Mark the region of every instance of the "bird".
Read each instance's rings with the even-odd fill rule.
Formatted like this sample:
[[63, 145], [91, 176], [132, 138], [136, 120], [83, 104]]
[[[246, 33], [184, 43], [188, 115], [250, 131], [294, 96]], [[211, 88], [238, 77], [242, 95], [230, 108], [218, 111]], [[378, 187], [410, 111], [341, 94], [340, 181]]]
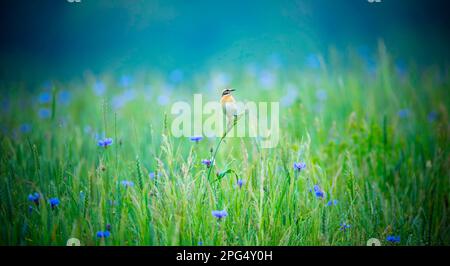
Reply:
[[223, 90], [220, 102], [222, 107], [222, 109], [227, 118], [228, 122], [227, 131], [230, 130], [233, 125], [237, 122], [238, 116], [238, 107], [232, 93], [236, 89], [227, 88]]
[[220, 102], [224, 113], [230, 121], [233, 121], [238, 115], [238, 108], [235, 100], [232, 94], [232, 92], [236, 90], [228, 88], [223, 90]]

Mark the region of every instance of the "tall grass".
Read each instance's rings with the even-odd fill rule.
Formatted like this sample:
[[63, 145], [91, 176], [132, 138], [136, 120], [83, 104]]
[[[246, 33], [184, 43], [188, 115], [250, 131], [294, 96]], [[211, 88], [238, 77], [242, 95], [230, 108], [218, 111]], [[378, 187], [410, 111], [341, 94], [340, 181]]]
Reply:
[[[65, 245], [69, 237], [79, 238], [83, 245], [230, 245], [364, 245], [369, 238], [378, 238], [387, 246], [386, 236], [401, 236], [400, 245], [449, 245], [449, 139], [448, 108], [449, 72], [439, 67], [414, 68], [412, 63], [404, 74], [396, 72], [394, 61], [381, 43], [375, 58], [376, 68], [369, 71], [362, 58], [355, 58], [346, 66], [339, 61], [328, 65], [324, 59], [319, 69], [299, 69], [288, 67], [272, 71], [279, 78], [271, 90], [260, 89], [257, 78], [237, 69], [230, 70], [238, 99], [272, 101], [281, 99], [287, 94], [286, 85], [291, 84], [298, 93], [293, 104], [281, 105], [280, 130], [280, 144], [274, 149], [260, 149], [253, 139], [245, 138], [227, 138], [225, 144], [217, 145], [221, 138], [205, 138], [196, 144], [187, 138], [176, 138], [170, 135], [170, 105], [158, 105], [158, 95], [168, 93], [161, 78], [151, 76], [137, 77], [133, 85], [135, 96], [122, 106], [115, 106], [116, 96], [128, 90], [115, 83], [112, 76], [98, 77], [88, 75], [82, 80], [70, 83], [53, 83], [52, 99], [44, 103], [35, 101], [39, 92], [18, 86], [4, 89], [8, 104], [1, 116], [2, 131], [0, 139], [0, 237], [2, 245]], [[213, 93], [204, 89], [208, 77], [202, 76], [172, 89], [169, 100], [191, 99], [193, 91], [185, 88], [200, 88], [205, 99], [218, 100], [220, 88]], [[108, 91], [99, 97], [92, 89], [95, 79], [102, 79]], [[96, 138], [111, 137], [114, 143], [106, 148], [97, 146]], [[64, 105], [58, 97], [63, 90], [72, 92], [70, 102]], [[223, 209], [228, 212], [228, 216], [219, 220], [210, 212]], [[38, 205], [28, 200], [28, 195], [36, 192], [42, 196]], [[105, 230], [110, 225], [110, 238], [98, 238], [95, 233]], [[47, 108], [52, 112], [48, 118], [39, 118], [39, 108]], [[324, 198], [316, 197], [313, 188], [316, 184], [326, 193]], [[293, 169], [293, 162], [306, 162], [306, 168], [300, 171]], [[200, 160], [212, 158], [215, 152], [212, 168], [207, 168]], [[53, 210], [48, 201], [56, 196], [61, 203]], [[31, 124], [31, 131], [20, 129], [23, 123]], [[134, 186], [123, 186], [123, 180], [134, 182]], [[341, 231], [342, 223], [350, 224], [350, 228]], [[236, 179], [245, 180], [242, 187], [237, 186]], [[154, 178], [149, 177], [150, 172], [156, 173]], [[337, 199], [337, 204], [327, 205]]]

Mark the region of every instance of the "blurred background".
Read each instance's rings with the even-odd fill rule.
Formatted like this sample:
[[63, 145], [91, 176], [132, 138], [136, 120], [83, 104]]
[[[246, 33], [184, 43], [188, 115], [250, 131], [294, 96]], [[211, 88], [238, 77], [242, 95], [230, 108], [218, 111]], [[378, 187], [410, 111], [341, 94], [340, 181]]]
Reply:
[[450, 59], [448, 1], [398, 0], [383, 0], [379, 3], [372, 3], [367, 0], [321, 0], [273, 1], [262, 0], [236, 1], [168, 1], [146, 0], [126, 1], [104, 0], [82, 0], [78, 3], [65, 0], [19, 1], [2, 1], [0, 5], [0, 57], [0, 82], [5, 83], [17, 81], [32, 83], [55, 79], [65, 81], [80, 77], [87, 71], [96, 74], [107, 72], [121, 75], [138, 71], [156, 70], [177, 80], [188, 78], [211, 69], [247, 69], [256, 64], [270, 64], [276, 67], [310, 67], [317, 63], [312, 54], [323, 54], [326, 61], [330, 48], [344, 54], [351, 48], [364, 57], [376, 52], [378, 40], [382, 39], [392, 55], [399, 59], [398, 64], [406, 63], [412, 60], [418, 65], [447, 64]]
[[[449, 168], [450, 154], [449, 97], [450, 78], [449, 1], [427, 0], [277, 0], [216, 1], [186, 0], [180, 1], [52, 0], [12, 0], [0, 2], [0, 245], [65, 245], [68, 238], [76, 236], [86, 245], [261, 245], [365, 245], [368, 238], [377, 237], [386, 245], [449, 245]], [[222, 90], [232, 85], [237, 101], [280, 102], [280, 113], [269, 111], [270, 119], [276, 118], [280, 128], [279, 145], [272, 149], [258, 149], [261, 138], [231, 138], [220, 146], [222, 133], [195, 141], [197, 133], [189, 132], [183, 137], [174, 137], [171, 129], [179, 113], [171, 112], [175, 102], [182, 101], [193, 107], [193, 94], [201, 94], [203, 102], [218, 101]], [[225, 209], [230, 215], [219, 224], [212, 211]], [[195, 109], [190, 118], [206, 120], [210, 115], [199, 116]]]

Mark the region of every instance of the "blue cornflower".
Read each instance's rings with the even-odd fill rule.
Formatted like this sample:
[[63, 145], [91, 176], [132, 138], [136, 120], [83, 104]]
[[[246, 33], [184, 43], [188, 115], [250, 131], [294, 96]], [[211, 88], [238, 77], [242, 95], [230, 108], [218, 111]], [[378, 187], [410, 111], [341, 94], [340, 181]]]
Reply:
[[97, 81], [94, 85], [93, 89], [95, 94], [98, 96], [99, 96], [103, 95], [106, 90], [106, 87], [104, 83], [100, 81]]
[[198, 246], [202, 246], [203, 244], [202, 240], [201, 242], [200, 240], [198, 243]]
[[429, 122], [435, 122], [433, 121], [437, 120], [438, 116], [438, 113], [434, 111], [433, 111], [429, 113], [427, 117]]
[[28, 196], [28, 200], [33, 202], [38, 205], [39, 204], [40, 194], [38, 192], [34, 192], [36, 193], [30, 194]]
[[312, 69], [316, 69], [320, 67], [320, 60], [319, 56], [313, 53], [310, 53], [306, 58], [305, 62], [306, 66]]
[[156, 176], [157, 176], [155, 172], [150, 172], [149, 174], [149, 178], [152, 180], [154, 180]]
[[407, 74], [408, 71], [406, 63], [402, 60], [397, 60], [395, 63], [395, 71], [396, 71], [398, 76], [403, 77]]
[[85, 193], [84, 191], [80, 191], [79, 197], [80, 195], [80, 201], [84, 201], [85, 199], [86, 194]]
[[324, 193], [318, 185], [314, 185], [313, 190], [314, 188], [314, 192], [317, 198], [324, 198]]
[[338, 204], [338, 200], [330, 200], [329, 202], [328, 200], [327, 206], [337, 205]]
[[324, 101], [327, 99], [327, 92], [325, 90], [321, 89], [320, 89], [316, 91], [316, 97], [318, 100], [323, 102]]
[[21, 124], [19, 128], [19, 130], [23, 133], [28, 133], [30, 132], [32, 128], [30, 124], [26, 123], [22, 124]]
[[110, 232], [111, 230], [111, 226], [112, 225], [108, 224], [106, 226], [106, 231]]
[[50, 204], [52, 209], [56, 208], [59, 204], [60, 202], [58, 198], [51, 198], [49, 201]]
[[157, 97], [157, 101], [159, 105], [164, 106], [170, 103], [170, 97], [168, 95], [162, 94]]
[[106, 139], [102, 139], [98, 141], [98, 146], [106, 148], [111, 145], [113, 144], [113, 139], [111, 138], [104, 138]]
[[398, 116], [401, 118], [405, 118], [409, 117], [411, 112], [410, 111], [409, 109], [402, 109], [398, 111]]
[[390, 235], [389, 236], [388, 235], [386, 239], [388, 242], [395, 243], [399, 243], [400, 241], [400, 236], [396, 236]]
[[108, 231], [98, 231], [96, 234], [98, 238], [106, 238], [110, 237], [110, 232]]
[[204, 159], [200, 162], [203, 164], [207, 166], [208, 169], [211, 165], [212, 163], [212, 161], [208, 159]]
[[172, 71], [169, 76], [169, 80], [173, 83], [176, 84], [180, 83], [183, 79], [184, 75], [183, 71], [179, 69], [176, 69]]
[[267, 70], [263, 70], [265, 71], [261, 71], [259, 79], [260, 85], [267, 89], [268, 89], [272, 88], [276, 82], [276, 74], [271, 71]]
[[120, 85], [124, 87], [128, 87], [130, 86], [132, 82], [132, 78], [129, 76], [125, 75], [121, 77], [120, 81]]
[[124, 180], [120, 183], [125, 187], [132, 187], [134, 186], [134, 182], [125, 180]]
[[203, 139], [203, 137], [201, 136], [193, 136], [189, 138], [191, 139], [190, 140], [197, 143]]
[[340, 224], [340, 230], [344, 232], [351, 227], [350, 225], [344, 222]]
[[228, 214], [226, 210], [214, 210], [213, 212], [212, 210], [212, 215], [220, 220], [221, 219], [227, 216]]
[[39, 96], [38, 98], [38, 102], [41, 104], [49, 103], [50, 102], [52, 97], [50, 93], [48, 92], [42, 92]]
[[29, 213], [32, 213], [33, 209], [33, 206], [31, 205], [29, 205], [28, 210]]
[[68, 105], [71, 99], [71, 95], [69, 91], [63, 90], [59, 92], [58, 96], [58, 100], [60, 103], [64, 105]]
[[239, 188], [241, 188], [245, 182], [244, 180], [240, 179], [237, 180], [237, 186], [238, 184]]
[[296, 162], [293, 164], [294, 170], [301, 172], [300, 171], [306, 168], [306, 163], [302, 162]]
[[41, 119], [46, 119], [50, 117], [51, 113], [51, 111], [47, 108], [41, 108], [40, 110], [39, 108], [38, 114]]

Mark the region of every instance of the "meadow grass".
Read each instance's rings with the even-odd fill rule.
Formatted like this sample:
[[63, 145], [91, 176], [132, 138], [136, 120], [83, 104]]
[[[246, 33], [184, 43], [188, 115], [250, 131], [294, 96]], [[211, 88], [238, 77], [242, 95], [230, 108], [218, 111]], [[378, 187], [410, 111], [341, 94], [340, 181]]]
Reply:
[[[448, 110], [449, 72], [437, 66], [420, 68], [411, 63], [404, 72], [395, 69], [394, 61], [381, 44], [374, 58], [376, 66], [369, 70], [363, 58], [344, 55], [353, 58], [345, 66], [333, 52], [316, 67], [270, 69], [277, 78], [271, 89], [261, 89], [257, 76], [240, 69], [230, 69], [237, 98], [258, 101], [277, 101], [286, 97], [292, 101], [280, 106], [280, 142], [275, 149], [258, 148], [258, 140], [247, 138], [232, 138], [221, 144], [211, 169], [200, 162], [204, 159], [210, 159], [220, 138], [205, 138], [196, 143], [187, 138], [174, 138], [170, 131], [170, 103], [176, 100], [191, 100], [193, 92], [202, 93], [206, 100], [218, 100], [220, 88], [214, 88], [214, 93], [205, 89], [209, 73], [166, 89], [164, 77], [158, 74], [136, 75], [131, 85], [117, 83], [113, 75], [94, 76], [88, 73], [82, 80], [63, 83], [55, 81], [43, 99], [38, 99], [41, 92], [18, 85], [4, 89], [3, 100], [0, 164], [0, 244], [5, 245], [65, 245], [69, 238], [76, 237], [85, 245], [364, 245], [369, 238], [379, 238], [384, 245], [394, 245], [385, 239], [389, 236], [400, 236], [400, 242], [395, 245], [449, 245], [450, 241], [448, 214], [449, 178], [449, 137]], [[112, 137], [113, 143], [105, 147], [98, 147], [98, 138]], [[220, 220], [212, 215], [212, 210], [226, 210], [228, 215]], [[299, 171], [292, 166], [296, 162], [304, 162], [307, 167]], [[34, 202], [27, 198], [36, 191], [42, 196]], [[315, 184], [325, 193], [323, 198], [315, 195]], [[97, 237], [97, 231], [110, 231], [110, 237]], [[52, 209], [49, 198], [59, 198], [59, 204]], [[63, 91], [70, 92], [70, 100], [61, 96]], [[237, 179], [245, 181], [241, 188], [237, 183]]]

